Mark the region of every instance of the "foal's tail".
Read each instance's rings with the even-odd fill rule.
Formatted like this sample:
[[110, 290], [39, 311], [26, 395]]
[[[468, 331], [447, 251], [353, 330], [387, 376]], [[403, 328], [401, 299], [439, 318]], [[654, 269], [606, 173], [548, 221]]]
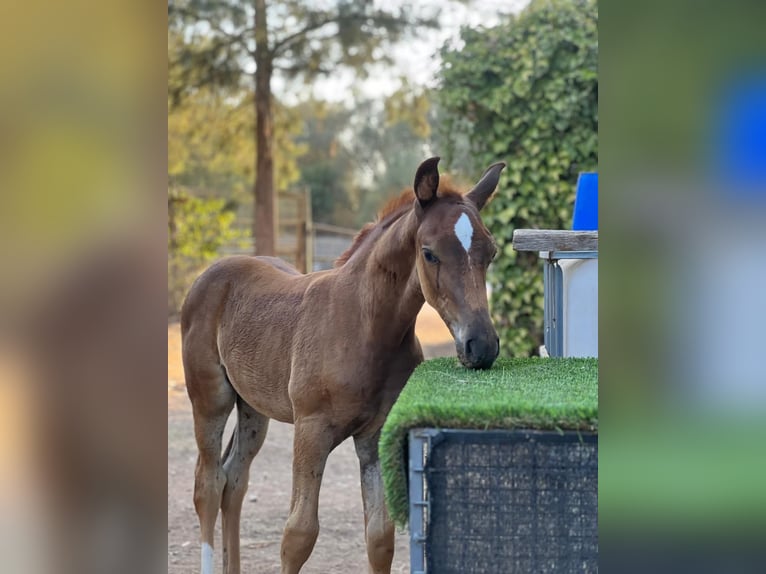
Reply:
[[[221, 462], [225, 462], [228, 458], [232, 449], [233, 449], [237, 434], [238, 428], [237, 424], [232, 431], [227, 444], [223, 452]], [[236, 400], [237, 412], [237, 416], [240, 417], [242, 412], [241, 406], [243, 399], [237, 394]]]
[[233, 447], [234, 442], [237, 432], [235, 427], [232, 432], [226, 447], [223, 453], [221, 461], [225, 462], [228, 458]]
[[221, 462], [223, 463], [227, 460], [234, 445], [237, 436], [239, 425], [239, 418], [242, 417], [243, 407], [243, 399], [234, 389], [224, 366], [223, 370], [226, 381], [236, 396], [235, 402], [238, 420], [232, 431], [227, 444], [222, 455]]

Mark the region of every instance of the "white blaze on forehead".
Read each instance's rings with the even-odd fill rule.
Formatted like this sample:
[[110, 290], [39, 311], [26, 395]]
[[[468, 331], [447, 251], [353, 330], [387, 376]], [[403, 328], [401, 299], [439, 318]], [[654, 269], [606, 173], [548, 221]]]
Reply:
[[474, 230], [469, 218], [466, 213], [462, 213], [455, 223], [454, 231], [458, 239], [467, 253], [469, 251], [471, 244]]

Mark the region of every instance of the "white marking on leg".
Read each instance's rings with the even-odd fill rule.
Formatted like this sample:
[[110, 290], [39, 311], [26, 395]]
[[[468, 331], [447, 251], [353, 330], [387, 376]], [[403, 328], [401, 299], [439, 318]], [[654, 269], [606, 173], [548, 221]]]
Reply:
[[201, 548], [201, 574], [213, 574], [213, 549], [211, 545], [203, 541]]
[[474, 230], [469, 218], [465, 213], [462, 213], [455, 223], [454, 231], [458, 239], [466, 252], [469, 251], [471, 244]]

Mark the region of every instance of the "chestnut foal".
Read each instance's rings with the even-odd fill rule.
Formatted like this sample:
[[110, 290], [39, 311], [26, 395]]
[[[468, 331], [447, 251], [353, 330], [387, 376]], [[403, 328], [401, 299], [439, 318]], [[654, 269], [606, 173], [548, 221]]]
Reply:
[[[240, 516], [251, 464], [266, 436], [269, 418], [295, 424], [291, 507], [281, 543], [282, 574], [296, 574], [310, 556], [318, 535], [318, 498], [325, 462], [331, 451], [346, 438], [353, 436], [360, 466], [369, 572], [389, 574], [394, 551], [394, 527], [385, 507], [377, 448], [381, 425], [414, 368], [424, 359], [414, 331], [416, 316], [426, 300], [438, 311], [453, 335], [460, 361], [468, 368], [490, 368], [498, 354], [499, 341], [489, 316], [485, 286], [485, 272], [497, 250], [478, 213], [496, 188], [504, 163], [493, 164], [471, 191], [464, 195], [439, 184], [438, 157], [424, 161], [415, 173], [414, 188], [387, 206], [375, 223], [366, 225], [332, 270], [302, 275], [275, 257], [231, 257], [215, 263], [198, 278], [190, 290], [182, 310], [183, 361], [199, 453], [195, 473], [194, 502], [201, 526], [201, 574], [213, 574], [214, 525], [222, 509], [223, 569], [226, 574], [240, 573]], [[222, 434], [233, 405], [237, 405], [237, 425], [222, 455]]]

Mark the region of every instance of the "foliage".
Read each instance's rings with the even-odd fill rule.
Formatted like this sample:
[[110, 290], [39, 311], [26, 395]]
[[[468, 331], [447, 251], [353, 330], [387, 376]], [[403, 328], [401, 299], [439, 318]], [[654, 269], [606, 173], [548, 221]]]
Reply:
[[[360, 108], [361, 113], [354, 117], [354, 147], [364, 179], [360, 181], [359, 216], [360, 221], [370, 221], [387, 199], [399, 195], [405, 188], [411, 188], [415, 170], [419, 162], [428, 155], [429, 130], [422, 126], [428, 118], [429, 107], [426, 92], [415, 92], [408, 95], [406, 86], [383, 102], [383, 109], [378, 109], [373, 102], [367, 102]], [[412, 103], [418, 111], [414, 114], [403, 111], [408, 101]]]
[[407, 433], [412, 428], [501, 429], [524, 428], [596, 431], [598, 427], [598, 359], [568, 358], [549, 359], [533, 358], [498, 359], [492, 369], [485, 371], [465, 369], [453, 358], [442, 358], [425, 362], [416, 369], [389, 414], [382, 430], [379, 447], [387, 505], [394, 520], [403, 525], [407, 520], [406, 470], [403, 455]]
[[[411, 186], [414, 170], [428, 140], [421, 123], [427, 121], [428, 101], [422, 92], [408, 95], [402, 89], [391, 97], [396, 101], [357, 100], [353, 110], [343, 105], [308, 99], [296, 108], [304, 120], [303, 134], [295, 139], [306, 151], [298, 160], [301, 177], [300, 184], [311, 189], [313, 216], [316, 221], [351, 227], [357, 227], [373, 218], [380, 207], [388, 198]], [[417, 117], [398, 108], [408, 102], [419, 101]]]
[[431, 93], [426, 89], [412, 85], [404, 76], [401, 80], [401, 87], [385, 100], [386, 122], [387, 126], [392, 126], [403, 123], [410, 126], [412, 134], [427, 139], [431, 133], [431, 127], [428, 120], [431, 107], [430, 99]]
[[236, 215], [227, 205], [225, 199], [196, 197], [180, 189], [174, 189], [169, 192], [168, 201], [169, 230], [168, 237], [168, 300], [169, 314], [173, 315], [179, 311], [184, 297], [194, 279], [204, 266], [219, 256], [222, 247], [243, 238], [242, 234], [232, 227]]
[[411, 5], [387, 6], [360, 0], [341, 0], [325, 3], [309, 3], [299, 0], [272, 2], [257, 0], [253, 2], [222, 0], [171, 0], [169, 4], [170, 50], [175, 72], [170, 74], [170, 102], [175, 106], [185, 95], [205, 86], [244, 87], [243, 79], [252, 75], [254, 80], [253, 99], [257, 117], [255, 124], [255, 152], [256, 246], [260, 254], [273, 255], [275, 226], [273, 205], [275, 190], [273, 152], [275, 134], [272, 81], [274, 75], [286, 83], [298, 78], [306, 82], [320, 75], [338, 73], [338, 68], [348, 68], [363, 77], [370, 69], [368, 64], [389, 61], [389, 46], [401, 39], [405, 32], [424, 26], [437, 26], [435, 15], [423, 15], [423, 10]]
[[[208, 84], [201, 87], [182, 89], [183, 66], [180, 62], [180, 53], [189, 48], [180, 36], [171, 31], [169, 43], [168, 160], [169, 185], [183, 187], [197, 195], [216, 195], [252, 207], [252, 190], [255, 161], [255, 112], [249, 91], [236, 85], [227, 87]], [[301, 121], [296, 111], [275, 101], [275, 124], [274, 147], [276, 185], [278, 189], [285, 189], [298, 180], [299, 174], [296, 160], [305, 150], [294, 141], [301, 130]]]
[[239, 198], [243, 197], [251, 183], [253, 168], [254, 142], [252, 136], [252, 120], [251, 106], [243, 105], [211, 90], [203, 89], [183, 100], [178, 106], [168, 109], [168, 172], [170, 185], [187, 187], [198, 193], [214, 193], [218, 195]]
[[[389, 61], [389, 46], [401, 40], [406, 33], [424, 26], [435, 27], [437, 22], [434, 12], [410, 4], [392, 7], [361, 0], [339, 0], [327, 2], [307, 2], [303, 0], [283, 0], [279, 2], [265, 2], [268, 40], [268, 57], [274, 71], [284, 78], [300, 78], [307, 83], [321, 75], [338, 73], [338, 67], [345, 67], [362, 76], [368, 72], [370, 63]], [[182, 65], [183, 74], [173, 84], [175, 98], [182, 92], [205, 85], [242, 86], [241, 77], [248, 75], [247, 63], [252, 61], [256, 52], [255, 19], [257, 5], [240, 0], [169, 0], [169, 25], [175, 32], [182, 31], [190, 40], [178, 54], [178, 60]]]
[[353, 187], [353, 174], [354, 164], [353, 157], [341, 136], [347, 129], [352, 112], [340, 104], [332, 104], [314, 99], [310, 99], [298, 105], [296, 111], [300, 114], [303, 124], [303, 130], [296, 140], [306, 151], [298, 160], [298, 166], [300, 170], [300, 185], [311, 190], [312, 216], [317, 221], [339, 225], [349, 225], [348, 221], [338, 212], [349, 207], [351, 200], [350, 191]]
[[500, 335], [502, 352], [517, 356], [531, 355], [542, 342], [543, 306], [542, 273], [535, 254], [519, 254], [512, 249], [512, 230], [519, 228], [565, 229], [570, 227], [577, 173], [597, 169], [598, 88], [597, 71], [597, 6], [593, 0], [534, 0], [519, 16], [491, 29], [462, 29], [463, 49], [444, 48], [439, 99], [443, 116], [442, 135], [451, 145], [448, 155], [466, 157], [458, 148], [468, 142], [474, 172], [502, 159], [508, 163], [494, 198], [482, 215], [502, 251], [490, 271], [493, 319]]

